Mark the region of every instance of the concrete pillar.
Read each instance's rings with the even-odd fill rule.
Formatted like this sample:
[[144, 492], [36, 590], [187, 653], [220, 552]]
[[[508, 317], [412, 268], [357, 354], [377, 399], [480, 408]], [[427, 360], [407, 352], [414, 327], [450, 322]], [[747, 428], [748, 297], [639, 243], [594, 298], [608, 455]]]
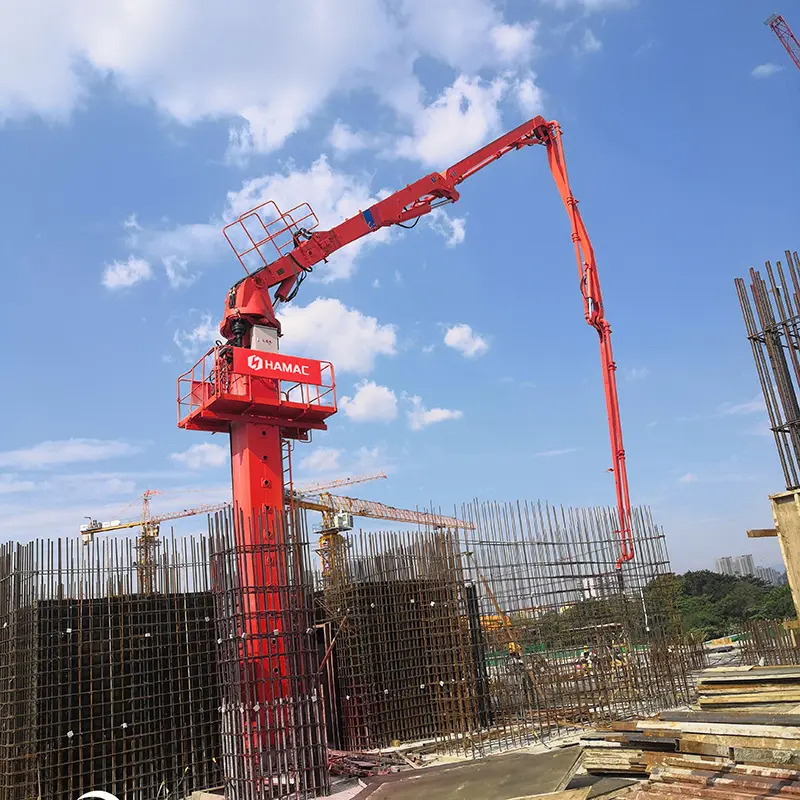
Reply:
[[788, 581], [791, 591], [797, 617], [800, 621], [800, 488], [783, 492], [770, 496], [774, 522], [785, 566]]

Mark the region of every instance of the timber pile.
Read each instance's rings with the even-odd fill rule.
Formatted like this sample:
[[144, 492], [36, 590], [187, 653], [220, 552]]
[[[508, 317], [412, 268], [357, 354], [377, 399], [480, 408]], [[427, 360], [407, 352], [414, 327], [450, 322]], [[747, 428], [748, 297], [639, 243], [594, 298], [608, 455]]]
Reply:
[[669, 757], [663, 765], [655, 769], [649, 781], [620, 796], [630, 800], [754, 800], [758, 798], [777, 797], [800, 798], [800, 771], [741, 764], [730, 761], [725, 763], [696, 757]]
[[679, 754], [701, 756], [712, 759], [709, 763], [734, 762], [766, 766], [800, 766], [800, 715], [773, 714], [742, 712], [711, 712], [701, 711], [664, 712], [652, 719], [612, 723], [610, 728], [585, 734], [580, 741], [584, 747], [583, 765], [587, 772], [598, 775], [616, 775], [647, 776]]
[[722, 667], [703, 670], [697, 676], [698, 705], [704, 709], [739, 709], [768, 706], [775, 711], [781, 710], [788, 711], [795, 709], [800, 703], [800, 665], [768, 667]]

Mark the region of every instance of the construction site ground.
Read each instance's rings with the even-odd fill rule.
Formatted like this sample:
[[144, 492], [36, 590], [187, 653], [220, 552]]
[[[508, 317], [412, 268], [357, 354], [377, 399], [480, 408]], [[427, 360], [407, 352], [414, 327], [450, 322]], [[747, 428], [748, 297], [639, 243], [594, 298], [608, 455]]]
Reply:
[[404, 770], [393, 774], [362, 779], [334, 789], [331, 797], [337, 800], [383, 800], [416, 800], [422, 796], [427, 800], [519, 800], [536, 797], [569, 798], [611, 798], [617, 792], [638, 782], [627, 778], [588, 776], [580, 765], [582, 749], [574, 736], [556, 746], [548, 747], [537, 745], [510, 753], [498, 754], [475, 760], [456, 759], [452, 757], [438, 759], [428, 767]]

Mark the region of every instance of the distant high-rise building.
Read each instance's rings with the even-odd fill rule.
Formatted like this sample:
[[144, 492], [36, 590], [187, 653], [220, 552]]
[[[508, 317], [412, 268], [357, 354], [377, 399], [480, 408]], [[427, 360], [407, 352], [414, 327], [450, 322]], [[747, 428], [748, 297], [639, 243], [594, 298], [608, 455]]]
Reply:
[[756, 566], [752, 554], [744, 554], [737, 557], [729, 556], [721, 557], [716, 559], [716, 572], [725, 575], [741, 577], [746, 577], [750, 576], [758, 578], [769, 586], [781, 586], [787, 582], [785, 573], [772, 567]]
[[739, 556], [736, 560], [738, 563], [738, 570], [737, 574], [743, 577], [756, 575], [756, 569], [753, 556], [749, 554]]
[[727, 556], [716, 559], [716, 571], [721, 574], [726, 575], [734, 575], [733, 557]]
[[777, 587], [783, 585], [786, 581], [785, 573], [780, 572], [772, 567], [767, 567], [757, 566], [756, 569], [755, 575], [769, 586]]
[[716, 571], [721, 574], [741, 577], [756, 576], [756, 568], [752, 554], [745, 554], [737, 557], [727, 556], [716, 559]]

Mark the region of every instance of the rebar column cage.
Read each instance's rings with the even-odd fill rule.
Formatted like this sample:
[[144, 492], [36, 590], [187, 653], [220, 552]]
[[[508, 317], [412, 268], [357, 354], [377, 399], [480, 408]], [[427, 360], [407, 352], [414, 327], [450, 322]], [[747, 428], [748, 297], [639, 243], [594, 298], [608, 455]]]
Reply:
[[[212, 590], [215, 598], [219, 668], [222, 698], [222, 759], [227, 800], [263, 800], [275, 798], [311, 798], [327, 794], [329, 783], [318, 688], [319, 663], [314, 615], [313, 580], [310, 569], [307, 527], [304, 513], [291, 511], [273, 516], [265, 509], [246, 514], [232, 510], [218, 513], [210, 519]], [[251, 526], [248, 537], [236, 536], [237, 526]]]
[[104, 790], [124, 800], [152, 800], [157, 797], [183, 798], [195, 790], [219, 785], [219, 699], [213, 605], [208, 578], [208, 553], [204, 542], [166, 537], [150, 573], [151, 582], [146, 591], [138, 582], [135, 538], [102, 538], [84, 546], [77, 537], [65, 540], [36, 540], [27, 544], [9, 543], [0, 546], [0, 799], [5, 800], [73, 800], [89, 790]]
[[703, 665], [700, 645], [683, 634], [676, 605], [677, 583], [671, 573], [663, 532], [654, 524], [647, 509], [634, 509], [632, 520], [638, 559], [617, 569], [618, 523], [614, 509], [565, 510], [530, 504], [474, 504], [464, 507], [459, 516], [475, 529], [351, 534], [347, 546], [339, 541], [335, 572], [322, 578], [321, 602], [336, 634], [335, 665], [339, 737], [346, 749], [364, 749], [389, 746], [396, 740], [437, 739], [442, 749], [477, 755], [547, 739], [586, 724], [634, 715], [689, 701], [692, 691], [688, 672]]
[[787, 489], [800, 489], [800, 403], [797, 398], [800, 385], [800, 260], [797, 253], [786, 250], [785, 254], [786, 264], [776, 261], [774, 269], [769, 261], [765, 262], [766, 280], [758, 270], [750, 269], [750, 295], [743, 278], [734, 279], [760, 383], [785, 479]]

